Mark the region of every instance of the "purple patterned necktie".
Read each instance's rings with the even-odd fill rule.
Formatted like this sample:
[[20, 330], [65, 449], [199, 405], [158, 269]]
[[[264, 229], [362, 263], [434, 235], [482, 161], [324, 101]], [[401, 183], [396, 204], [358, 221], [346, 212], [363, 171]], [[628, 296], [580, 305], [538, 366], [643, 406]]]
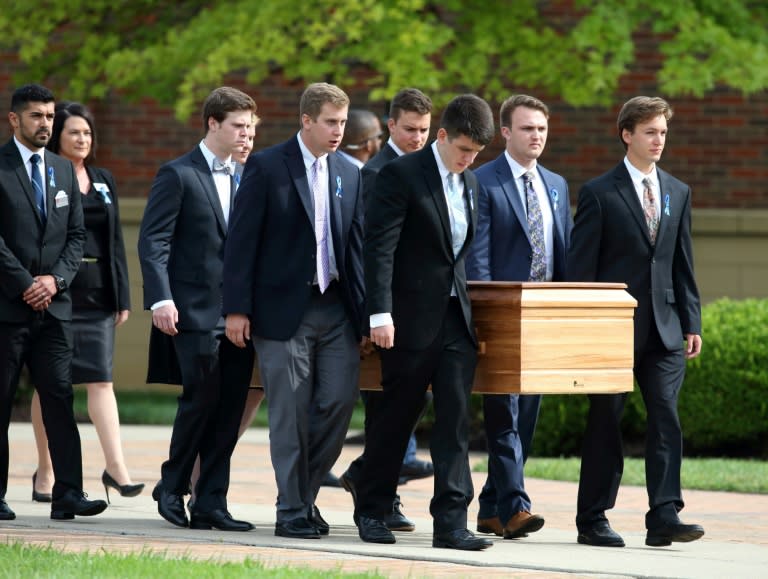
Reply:
[[656, 245], [655, 244], [659, 223], [659, 217], [652, 188], [652, 183], [649, 178], [645, 178], [641, 181], [644, 187], [643, 198], [643, 209], [652, 245]]
[[522, 178], [524, 182], [524, 186], [526, 195], [527, 211], [527, 218], [532, 255], [529, 281], [545, 281], [546, 277], [546, 262], [544, 236], [543, 219], [537, 195], [533, 187], [533, 175], [530, 171], [523, 174]]
[[327, 241], [326, 197], [321, 186], [324, 170], [320, 160], [316, 159], [311, 168], [311, 183], [314, 200], [314, 227], [316, 239], [316, 265], [318, 285], [322, 294], [326, 290], [330, 282], [330, 271]]

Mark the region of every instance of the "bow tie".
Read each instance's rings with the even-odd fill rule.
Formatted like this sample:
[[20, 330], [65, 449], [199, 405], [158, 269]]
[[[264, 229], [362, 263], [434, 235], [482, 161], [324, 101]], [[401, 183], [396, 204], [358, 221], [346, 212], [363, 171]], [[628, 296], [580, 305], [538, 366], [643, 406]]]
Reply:
[[227, 162], [223, 162], [216, 158], [214, 158], [213, 163], [213, 172], [223, 172], [229, 175], [233, 175], [233, 169], [231, 164]]

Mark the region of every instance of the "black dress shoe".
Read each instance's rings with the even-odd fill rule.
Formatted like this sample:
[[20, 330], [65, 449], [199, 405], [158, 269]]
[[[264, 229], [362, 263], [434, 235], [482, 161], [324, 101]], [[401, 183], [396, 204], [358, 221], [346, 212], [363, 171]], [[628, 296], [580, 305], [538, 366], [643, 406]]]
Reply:
[[660, 527], [652, 529], [648, 529], [645, 543], [649, 546], [669, 546], [673, 542], [689, 542], [694, 541], [702, 537], [705, 533], [703, 527], [697, 524], [685, 524], [680, 521], [675, 523], [668, 523]]
[[387, 528], [391, 531], [395, 531], [410, 532], [415, 530], [415, 524], [404, 515], [401, 510], [402, 503], [400, 501], [399, 496], [397, 496], [394, 501], [391, 513], [384, 517], [384, 522]]
[[434, 467], [431, 462], [415, 459], [407, 463], [402, 464], [399, 475], [399, 484], [404, 484], [411, 480], [419, 479], [429, 477], [434, 475]]
[[375, 519], [363, 516], [359, 516], [356, 522], [360, 538], [365, 542], [385, 544], [394, 544], [396, 541], [395, 537], [387, 527], [384, 521], [379, 519]]
[[438, 548], [443, 548], [474, 551], [483, 550], [493, 545], [492, 541], [488, 539], [475, 536], [474, 534], [467, 529], [460, 529], [444, 533], [437, 533], [433, 535], [433, 547]]
[[102, 500], [87, 500], [85, 493], [69, 489], [60, 498], [52, 500], [51, 513], [50, 518], [54, 520], [67, 520], [74, 519], [75, 516], [91, 516], [96, 515], [104, 511], [107, 507], [107, 503]]
[[221, 509], [216, 509], [209, 512], [192, 511], [190, 519], [190, 528], [200, 530], [209, 530], [213, 528], [223, 531], [239, 531], [241, 532], [253, 530], [254, 526], [250, 522], [233, 519], [231, 515], [227, 510]]
[[108, 489], [111, 487], [117, 490], [122, 497], [134, 497], [140, 494], [144, 488], [144, 483], [120, 485], [106, 470], [104, 470], [101, 479], [104, 486], [108, 504], [110, 502]]
[[345, 471], [339, 478], [339, 482], [344, 489], [352, 495], [353, 503], [356, 507], [357, 500], [357, 496], [356, 487], [354, 482], [348, 471]]
[[39, 492], [35, 489], [37, 477], [37, 471], [35, 471], [32, 476], [32, 483], [33, 487], [32, 492], [32, 502], [51, 503], [52, 501], [52, 497], [51, 493], [43, 493]]
[[172, 524], [181, 527], [189, 527], [189, 522], [184, 509], [184, 503], [181, 495], [176, 495], [169, 492], [164, 489], [159, 481], [152, 491], [152, 497], [157, 503], [158, 513], [166, 520]]
[[577, 539], [577, 543], [595, 546], [612, 547], [624, 547], [625, 543], [621, 536], [612, 529], [607, 521], [602, 521], [581, 529], [580, 528]]
[[297, 519], [281, 522], [276, 522], [275, 527], [275, 536], [306, 539], [320, 539], [320, 534], [316, 526], [310, 522], [307, 518], [302, 517]]
[[309, 509], [308, 515], [308, 519], [310, 523], [314, 525], [317, 529], [320, 535], [325, 536], [329, 534], [330, 529], [329, 525], [323, 518], [320, 513], [319, 509], [314, 505]]
[[12, 510], [10, 508], [4, 499], [0, 499], [0, 520], [14, 520], [16, 517], [15, 512]]
[[321, 486], [328, 487], [332, 487], [341, 488], [342, 485], [338, 477], [336, 477], [333, 473], [329, 471], [324, 477], [321, 482]]

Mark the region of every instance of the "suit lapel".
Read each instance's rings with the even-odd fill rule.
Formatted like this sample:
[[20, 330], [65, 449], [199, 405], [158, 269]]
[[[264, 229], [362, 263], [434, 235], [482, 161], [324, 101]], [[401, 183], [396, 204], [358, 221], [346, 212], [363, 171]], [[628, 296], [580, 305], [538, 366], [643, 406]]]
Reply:
[[659, 226], [656, 239], [656, 244], [660, 244], [669, 228], [671, 215], [672, 211], [680, 205], [678, 193], [673, 186], [668, 174], [657, 167], [657, 173], [659, 181], [660, 207], [659, 220]]
[[227, 226], [218, 192], [209, 166], [199, 147], [196, 147], [193, 152], [192, 159], [193, 164], [202, 187], [212, 207], [222, 234], [226, 234]]
[[428, 145], [419, 152], [422, 156], [423, 175], [434, 202], [438, 216], [443, 227], [445, 246], [449, 254], [453, 257], [452, 242], [452, 236], [447, 204], [440, 174], [431, 146]]
[[468, 227], [465, 242], [456, 259], [461, 259], [469, 247], [474, 236], [474, 232], [476, 227], [477, 215], [476, 211], [477, 205], [478, 182], [473, 172], [466, 169], [462, 174], [464, 185], [464, 192], [465, 208], [467, 215]]
[[[331, 223], [331, 230], [334, 246], [334, 251], [337, 257], [342, 257], [343, 242], [343, 214], [345, 206], [344, 201], [344, 183], [342, 179], [340, 164], [337, 153], [330, 153], [328, 157], [329, 189], [329, 196]], [[337, 258], [337, 264], [344, 261]]]
[[307, 177], [306, 170], [299, 145], [296, 139], [299, 137], [294, 137], [285, 143], [285, 160], [288, 170], [306, 214], [314, 231], [314, 204]]
[[[559, 197], [560, 193], [555, 194], [556, 190], [551, 184], [549, 180], [549, 171], [539, 165], [537, 167], [546, 191], [549, 204], [553, 216], [554, 236], [554, 241], [558, 244], [564, 246], [564, 227], [565, 225], [559, 217], [558, 209], [560, 201]], [[557, 206], [555, 203], [555, 198], [557, 198]]]
[[614, 177], [617, 189], [621, 197], [627, 205], [630, 211], [644, 235], [647, 242], [651, 244], [650, 236], [647, 224], [643, 210], [628, 171], [622, 162], [614, 171]]
[[520, 191], [504, 154], [497, 159], [496, 173], [501, 187], [511, 207], [520, 224], [521, 228], [525, 233], [530, 245], [530, 238], [527, 217], [522, 203]]
[[20, 153], [12, 138], [2, 149], [3, 155], [7, 169], [14, 173], [18, 181], [19, 186], [27, 199], [31, 210], [36, 217], [38, 223], [42, 228], [42, 221], [38, 211], [34, 197], [34, 193], [30, 179]]

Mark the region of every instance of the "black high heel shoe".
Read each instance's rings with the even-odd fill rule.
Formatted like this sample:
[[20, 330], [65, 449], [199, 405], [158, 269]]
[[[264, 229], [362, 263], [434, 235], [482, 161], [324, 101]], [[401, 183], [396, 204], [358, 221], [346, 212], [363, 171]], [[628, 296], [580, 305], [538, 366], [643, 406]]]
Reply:
[[32, 502], [51, 503], [52, 501], [52, 494], [48, 493], [42, 493], [38, 492], [35, 488], [37, 476], [37, 471], [35, 471], [32, 476], [33, 489], [32, 490]]
[[140, 494], [144, 487], [144, 483], [128, 485], [119, 485], [105, 469], [102, 475], [102, 480], [107, 498], [107, 502], [110, 504], [108, 488], [111, 487], [118, 491], [122, 497], [134, 497]]

